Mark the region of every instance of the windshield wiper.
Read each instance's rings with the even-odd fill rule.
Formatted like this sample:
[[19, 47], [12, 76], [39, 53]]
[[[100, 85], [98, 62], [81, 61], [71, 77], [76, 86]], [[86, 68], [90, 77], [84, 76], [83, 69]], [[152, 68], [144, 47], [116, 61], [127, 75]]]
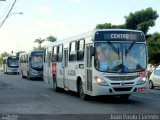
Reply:
[[134, 40], [128, 48], [127, 50], [125, 47], [125, 56], [127, 56], [127, 55], [131, 50], [136, 42]]
[[119, 50], [119, 46], [118, 49], [109, 41], [107, 43], [110, 45], [114, 52], [118, 54], [119, 59], [120, 59]]

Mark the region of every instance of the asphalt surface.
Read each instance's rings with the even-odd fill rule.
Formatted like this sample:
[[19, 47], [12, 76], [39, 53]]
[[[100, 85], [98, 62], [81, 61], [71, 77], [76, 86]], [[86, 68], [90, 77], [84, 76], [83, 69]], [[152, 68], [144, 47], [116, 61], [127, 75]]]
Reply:
[[108, 96], [90, 98], [90, 100], [86, 101], [82, 101], [77, 94], [72, 92], [68, 92], [62, 91], [58, 93], [53, 91], [52, 86], [48, 85], [42, 80], [34, 80], [22, 79], [20, 75], [5, 75], [0, 72], [0, 115], [1, 113], [0, 119], [5, 119], [6, 116], [12, 117], [16, 117], [17, 114], [20, 119], [28, 120], [29, 118], [36, 119], [38, 116], [38, 119], [45, 119], [54, 118], [58, 120], [63, 118], [67, 120], [78, 118], [80, 120], [84, 120], [83, 115], [87, 119], [94, 119], [99, 118], [108, 119], [104, 116], [110, 117], [111, 114], [160, 114], [160, 88], [152, 89], [154, 90], [149, 90], [149, 92], [145, 94], [137, 94], [131, 95], [128, 101], [124, 101], [117, 97], [106, 97]]

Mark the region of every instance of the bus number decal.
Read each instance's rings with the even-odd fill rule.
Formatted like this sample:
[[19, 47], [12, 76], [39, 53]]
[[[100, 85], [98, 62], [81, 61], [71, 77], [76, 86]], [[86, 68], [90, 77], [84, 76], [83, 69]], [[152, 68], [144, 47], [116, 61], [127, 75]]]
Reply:
[[69, 70], [68, 73], [69, 76], [76, 76], [76, 71], [74, 70]]

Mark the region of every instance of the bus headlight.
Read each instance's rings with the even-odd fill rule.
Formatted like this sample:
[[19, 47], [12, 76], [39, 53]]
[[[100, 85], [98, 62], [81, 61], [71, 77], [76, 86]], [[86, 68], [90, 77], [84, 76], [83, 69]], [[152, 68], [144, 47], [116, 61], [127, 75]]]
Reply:
[[38, 71], [37, 71], [33, 69], [31, 69], [31, 74], [34, 75], [38, 75]]
[[137, 85], [141, 85], [146, 83], [147, 79], [147, 77], [142, 77], [137, 83]]
[[95, 79], [96, 83], [103, 86], [108, 86], [108, 83], [100, 77], [97, 77], [96, 75]]

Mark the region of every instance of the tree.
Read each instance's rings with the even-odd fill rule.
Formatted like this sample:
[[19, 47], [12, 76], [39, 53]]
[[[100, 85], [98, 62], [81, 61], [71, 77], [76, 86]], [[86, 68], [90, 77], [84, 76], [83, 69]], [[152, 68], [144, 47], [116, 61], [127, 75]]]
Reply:
[[96, 27], [96, 29], [109, 29], [120, 28], [124, 28], [124, 25], [113, 25], [110, 23], [106, 23], [102, 24], [98, 24]]
[[154, 26], [155, 24], [156, 19], [159, 17], [156, 10], [154, 10], [151, 8], [146, 8], [145, 10], [143, 9], [139, 11], [137, 11], [134, 13], [131, 12], [128, 16], [125, 16], [126, 21], [125, 22], [125, 27], [129, 29], [134, 29], [143, 31], [145, 35], [148, 31], [149, 29], [149, 28]]
[[117, 28], [122, 28], [122, 29], [124, 28], [129, 29], [140, 30], [144, 32], [144, 34], [148, 34], [147, 33], [150, 27], [153, 27], [155, 24], [156, 19], [160, 16], [158, 15], [156, 10], [154, 10], [151, 8], [146, 8], [145, 10], [143, 9], [139, 11], [137, 11], [134, 13], [131, 12], [129, 15], [124, 17], [125, 19], [125, 23], [121, 25], [113, 25], [110, 23], [99, 24], [95, 27], [99, 29], [103, 29], [106, 28], [104, 29]]
[[58, 39], [57, 38], [53, 36], [50, 36], [46, 38], [46, 41], [53, 42], [54, 42]]
[[155, 64], [159, 64], [160, 62], [160, 56], [159, 58], [160, 54], [160, 33], [157, 32], [152, 35], [147, 39], [148, 49], [149, 63]]
[[2, 52], [4, 53], [1, 53], [0, 58], [0, 64], [2, 64], [3, 60], [3, 58], [10, 55], [10, 54], [6, 52]]
[[38, 49], [41, 50], [41, 45], [45, 40], [41, 38], [38, 38], [37, 40], [36, 38], [34, 42], [38, 43]]

